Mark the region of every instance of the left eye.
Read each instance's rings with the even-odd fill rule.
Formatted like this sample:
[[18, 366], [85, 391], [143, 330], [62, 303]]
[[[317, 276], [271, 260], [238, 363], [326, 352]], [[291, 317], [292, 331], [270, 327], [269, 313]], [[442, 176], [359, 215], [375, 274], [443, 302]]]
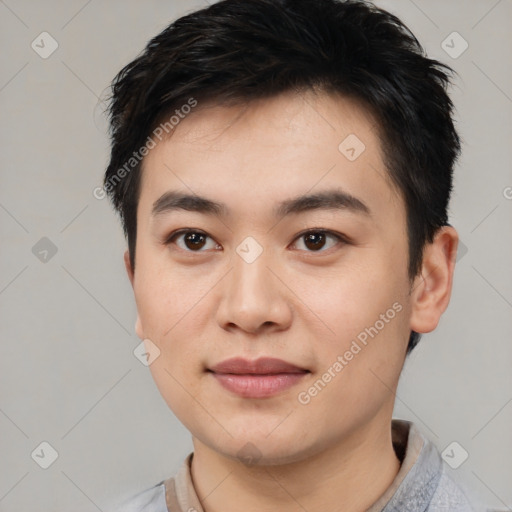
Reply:
[[[308, 252], [321, 252], [325, 250], [326, 241], [330, 238], [336, 242], [330, 246], [333, 247], [338, 243], [344, 241], [341, 236], [335, 234], [327, 231], [317, 230], [303, 233], [296, 239], [302, 241], [303, 241], [303, 245], [307, 248]], [[328, 245], [327, 249], [331, 248]]]

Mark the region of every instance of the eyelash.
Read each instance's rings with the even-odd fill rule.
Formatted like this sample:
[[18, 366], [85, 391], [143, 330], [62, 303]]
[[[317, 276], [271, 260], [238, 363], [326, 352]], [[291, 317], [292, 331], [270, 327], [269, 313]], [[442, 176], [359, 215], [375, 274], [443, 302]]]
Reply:
[[[336, 239], [337, 243], [335, 246], [325, 250], [321, 249], [317, 251], [305, 251], [312, 254], [328, 252], [330, 249], [334, 249], [339, 243], [346, 244], [351, 243], [348, 237], [339, 233], [321, 228], [311, 228], [300, 233], [295, 237], [294, 241], [304, 237], [309, 234], [322, 234], [330, 236]], [[200, 230], [191, 228], [183, 228], [172, 233], [165, 240], [164, 244], [167, 245], [174, 243], [175, 239], [182, 235], [191, 233], [203, 235], [213, 240], [208, 234]], [[190, 253], [196, 253], [207, 252], [203, 250], [191, 251], [193, 250], [178, 248], [183, 251]]]

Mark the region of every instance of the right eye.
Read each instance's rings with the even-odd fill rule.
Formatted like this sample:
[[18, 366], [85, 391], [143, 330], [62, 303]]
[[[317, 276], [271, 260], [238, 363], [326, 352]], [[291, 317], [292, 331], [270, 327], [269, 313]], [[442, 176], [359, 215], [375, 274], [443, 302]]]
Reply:
[[222, 248], [210, 237], [204, 232], [188, 228], [186, 229], [181, 229], [173, 232], [165, 241], [165, 245], [176, 244], [181, 249], [187, 252], [206, 252], [201, 249], [208, 245], [207, 240], [211, 240], [210, 247], [205, 247], [208, 249]]

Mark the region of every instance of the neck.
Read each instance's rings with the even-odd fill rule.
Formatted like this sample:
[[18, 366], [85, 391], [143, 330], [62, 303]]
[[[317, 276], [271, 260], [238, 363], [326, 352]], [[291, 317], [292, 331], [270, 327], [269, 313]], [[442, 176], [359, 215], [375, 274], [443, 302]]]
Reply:
[[205, 512], [222, 512], [276, 510], [287, 512], [302, 510], [317, 512], [328, 510], [350, 512], [360, 512], [369, 508], [390, 486], [401, 465], [393, 449], [391, 433], [391, 416], [387, 422], [373, 423], [357, 429], [334, 445], [298, 462], [281, 465], [262, 465], [248, 466], [218, 453], [194, 438], [194, 453], [191, 470], [192, 478], [196, 492], [202, 502]]

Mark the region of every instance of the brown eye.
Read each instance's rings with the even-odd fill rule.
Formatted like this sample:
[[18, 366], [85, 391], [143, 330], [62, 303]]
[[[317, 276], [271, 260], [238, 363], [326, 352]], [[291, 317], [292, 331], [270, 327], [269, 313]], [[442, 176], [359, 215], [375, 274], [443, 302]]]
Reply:
[[[307, 252], [323, 252], [341, 242], [345, 242], [342, 236], [333, 233], [328, 231], [318, 230], [312, 230], [302, 234], [296, 239], [303, 242]], [[329, 244], [329, 239], [335, 240], [334, 241]]]
[[305, 244], [308, 249], [313, 250], [318, 250], [322, 248], [325, 244], [326, 236], [324, 233], [310, 233], [304, 236]]
[[[186, 251], [191, 252], [205, 252], [202, 250], [205, 246], [208, 249], [219, 247], [207, 234], [199, 231], [189, 230], [181, 230], [174, 233], [167, 239], [166, 244], [176, 243], [177, 246]], [[210, 246], [208, 246], [208, 240], [210, 240]]]
[[188, 248], [193, 250], [197, 249], [201, 249], [205, 244], [205, 236], [200, 233], [190, 232], [184, 236], [184, 242], [187, 247]]

